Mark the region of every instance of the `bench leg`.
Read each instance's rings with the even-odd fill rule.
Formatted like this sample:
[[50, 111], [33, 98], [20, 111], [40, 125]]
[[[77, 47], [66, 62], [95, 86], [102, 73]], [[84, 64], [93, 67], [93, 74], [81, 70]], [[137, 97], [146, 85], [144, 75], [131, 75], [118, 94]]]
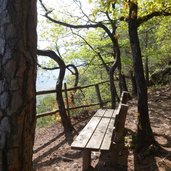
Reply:
[[87, 169], [91, 166], [91, 150], [86, 149], [86, 150], [83, 151], [83, 171]]
[[115, 166], [117, 164], [118, 160], [119, 151], [117, 145], [116, 144], [112, 144], [111, 147], [111, 154], [112, 152], [111, 157], [111, 162], [112, 166]]
[[118, 142], [120, 143], [112, 144], [111, 147], [111, 154], [112, 152], [111, 160], [111, 164], [115, 166], [116, 165], [118, 164], [119, 159], [119, 155], [121, 155], [124, 145], [124, 143], [122, 142]]

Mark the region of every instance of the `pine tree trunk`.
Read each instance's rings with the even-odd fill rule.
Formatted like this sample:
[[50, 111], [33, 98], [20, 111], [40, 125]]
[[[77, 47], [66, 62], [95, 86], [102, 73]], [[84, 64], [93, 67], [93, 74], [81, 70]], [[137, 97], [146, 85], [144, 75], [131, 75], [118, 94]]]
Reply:
[[36, 51], [37, 45], [36, 26], [37, 22], [36, 17], [36, 1], [32, 0], [24, 0], [20, 1], [18, 0], [13, 1], [7, 0], [1, 0], [0, 9], [0, 170], [5, 171], [32, 171], [32, 152], [34, 140], [36, 117], [36, 92], [35, 88], [36, 72]]

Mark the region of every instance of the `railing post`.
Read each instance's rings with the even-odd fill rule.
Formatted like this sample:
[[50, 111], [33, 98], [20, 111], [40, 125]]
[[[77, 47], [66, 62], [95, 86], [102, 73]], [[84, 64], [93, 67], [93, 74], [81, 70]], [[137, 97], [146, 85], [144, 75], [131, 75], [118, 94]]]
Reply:
[[98, 100], [100, 104], [101, 109], [103, 106], [103, 104], [100, 92], [99, 85], [100, 84], [96, 84], [95, 86]]
[[[70, 110], [82, 108], [93, 106], [100, 105], [100, 107], [104, 107], [102, 106], [106, 103], [104, 101], [103, 103], [100, 92], [99, 85], [109, 82], [110, 81], [104, 81], [99, 83], [83, 86], [79, 86], [71, 88], [68, 88], [68, 90], [65, 82], [64, 86], [65, 86], [63, 90], [62, 88], [62, 92], [66, 93], [65, 94], [66, 100], [66, 107], [65, 107], [67, 111], [69, 118], [70, 116]], [[78, 89], [83, 89], [91, 87], [94, 87], [95, 85], [97, 97], [98, 99], [98, 103], [95, 103], [87, 105], [83, 105], [75, 107], [69, 107], [69, 104], [68, 93], [66, 92]], [[59, 112], [59, 109], [58, 109], [54, 111], [50, 111], [38, 114], [37, 118], [44, 117], [44, 116], [53, 115], [57, 112]], [[53, 93], [56, 93], [56, 90], [48, 90], [44, 91], [40, 91], [36, 92], [36, 95], [41, 95]], [[110, 102], [112, 101], [108, 101], [106, 102]]]
[[70, 117], [69, 104], [68, 98], [67, 87], [66, 83], [64, 83], [64, 89], [66, 100], [66, 109], [68, 113], [69, 119]]

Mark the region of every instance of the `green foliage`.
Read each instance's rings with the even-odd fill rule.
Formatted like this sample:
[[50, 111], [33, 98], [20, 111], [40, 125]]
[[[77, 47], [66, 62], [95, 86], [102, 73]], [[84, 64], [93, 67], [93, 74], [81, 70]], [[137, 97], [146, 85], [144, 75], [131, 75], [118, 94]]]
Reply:
[[125, 136], [125, 146], [129, 149], [135, 149], [135, 145], [137, 144], [137, 139], [135, 134], [131, 135], [132, 134], [127, 134], [129, 135]]
[[[42, 96], [37, 96], [37, 112], [38, 114], [46, 112], [55, 110], [56, 109], [57, 109], [56, 101], [55, 99], [55, 95], [40, 95]], [[56, 116], [45, 116], [47, 117], [42, 117], [37, 119], [37, 126], [40, 127], [44, 127], [49, 126], [55, 123], [56, 121]]]
[[40, 128], [48, 127], [55, 124], [56, 122], [56, 117], [54, 116], [46, 116], [44, 117], [38, 118], [37, 121], [36, 125], [39, 129]]
[[149, 67], [150, 73], [152, 73], [156, 70], [163, 68], [163, 66], [166, 66], [170, 60], [170, 56], [171, 42], [170, 26], [171, 18], [169, 17], [162, 17], [158, 18], [155, 18], [147, 22], [143, 25], [140, 28], [139, 34], [140, 36], [142, 51], [144, 57], [148, 57], [149, 63]]
[[46, 95], [38, 96], [37, 99], [37, 113], [41, 113], [49, 111], [53, 111], [51, 110], [56, 109], [56, 103], [55, 94], [53, 95]]
[[[39, 26], [43, 26], [39, 34], [42, 40], [48, 40], [47, 48], [55, 50], [58, 49], [61, 53], [62, 57], [67, 65], [71, 63], [81, 67], [78, 67], [80, 77], [79, 82], [79, 86], [97, 83], [109, 79], [106, 71], [98, 55], [99, 52], [105, 61], [110, 67], [115, 60], [112, 55], [113, 51], [112, 42], [102, 28], [90, 29], [82, 29], [80, 30], [70, 29], [59, 25], [53, 24], [47, 20], [43, 20]], [[111, 30], [112, 29], [109, 23], [109, 19], [106, 15], [106, 10], [111, 18], [116, 23], [117, 29], [117, 35], [121, 51], [122, 72], [128, 76], [133, 67], [132, 62], [131, 52], [127, 30], [127, 23], [119, 20], [120, 17], [128, 18], [129, 8], [128, 3], [124, 0], [89, 0], [91, 7], [91, 11], [88, 11], [87, 16], [81, 17], [84, 14], [78, 15], [81, 11], [72, 10], [76, 6], [69, 6], [66, 8], [62, 8], [57, 11], [54, 10], [51, 14], [53, 18], [70, 24], [79, 25], [90, 23], [94, 24], [100, 22], [102, 23]], [[156, 17], [143, 24], [139, 29], [140, 42], [144, 61], [146, 57], [148, 57], [150, 74], [167, 64], [170, 59], [171, 41], [170, 27], [171, 18], [167, 17]], [[139, 9], [138, 18], [155, 11], [165, 11], [170, 12], [170, 1], [152, 0], [148, 1], [144, 0], [137, 0]], [[82, 92], [78, 91], [75, 95], [75, 103], [78, 105], [97, 102], [95, 89], [87, 89]], [[42, 108], [38, 106], [38, 113], [49, 110], [54, 107], [47, 101], [53, 101], [49, 98], [45, 99], [45, 104], [41, 103]], [[101, 86], [102, 99], [110, 99], [109, 85], [105, 84]], [[73, 87], [73, 83], [74, 76], [70, 74], [65, 77], [68, 87]], [[47, 66], [53, 66], [54, 62], [48, 62]], [[89, 45], [84, 41], [85, 39], [89, 44]], [[88, 17], [90, 21], [86, 21]], [[115, 3], [115, 10], [113, 7]]]

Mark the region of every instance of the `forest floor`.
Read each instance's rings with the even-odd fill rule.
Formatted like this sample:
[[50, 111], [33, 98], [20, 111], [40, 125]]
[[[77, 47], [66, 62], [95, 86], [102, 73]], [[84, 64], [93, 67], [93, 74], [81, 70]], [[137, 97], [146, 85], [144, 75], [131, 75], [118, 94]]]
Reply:
[[[154, 134], [157, 141], [165, 151], [165, 153], [161, 153], [157, 155], [152, 154], [147, 151], [143, 151], [139, 154], [136, 154], [133, 149], [132, 141], [132, 137], [135, 137], [137, 118], [137, 109], [136, 105], [137, 103], [136, 99], [129, 100], [129, 108], [126, 123], [125, 139], [126, 141], [125, 145], [122, 150], [118, 155], [118, 163], [113, 166], [110, 163], [110, 152], [103, 153], [95, 152], [92, 153], [92, 164], [93, 168], [90, 170], [105, 171], [171, 171], [171, 86], [168, 85], [163, 87], [150, 89], [148, 92], [149, 96], [149, 110], [151, 123]], [[82, 152], [78, 150], [72, 150], [69, 145], [65, 138], [61, 124], [58, 123], [50, 127], [43, 129], [37, 129], [36, 133], [34, 149], [33, 164], [36, 171], [81, 171], [82, 167]], [[74, 124], [74, 128], [78, 131], [82, 129], [86, 124], [92, 115], [94, 113], [85, 113], [77, 117], [72, 118], [72, 123]]]

